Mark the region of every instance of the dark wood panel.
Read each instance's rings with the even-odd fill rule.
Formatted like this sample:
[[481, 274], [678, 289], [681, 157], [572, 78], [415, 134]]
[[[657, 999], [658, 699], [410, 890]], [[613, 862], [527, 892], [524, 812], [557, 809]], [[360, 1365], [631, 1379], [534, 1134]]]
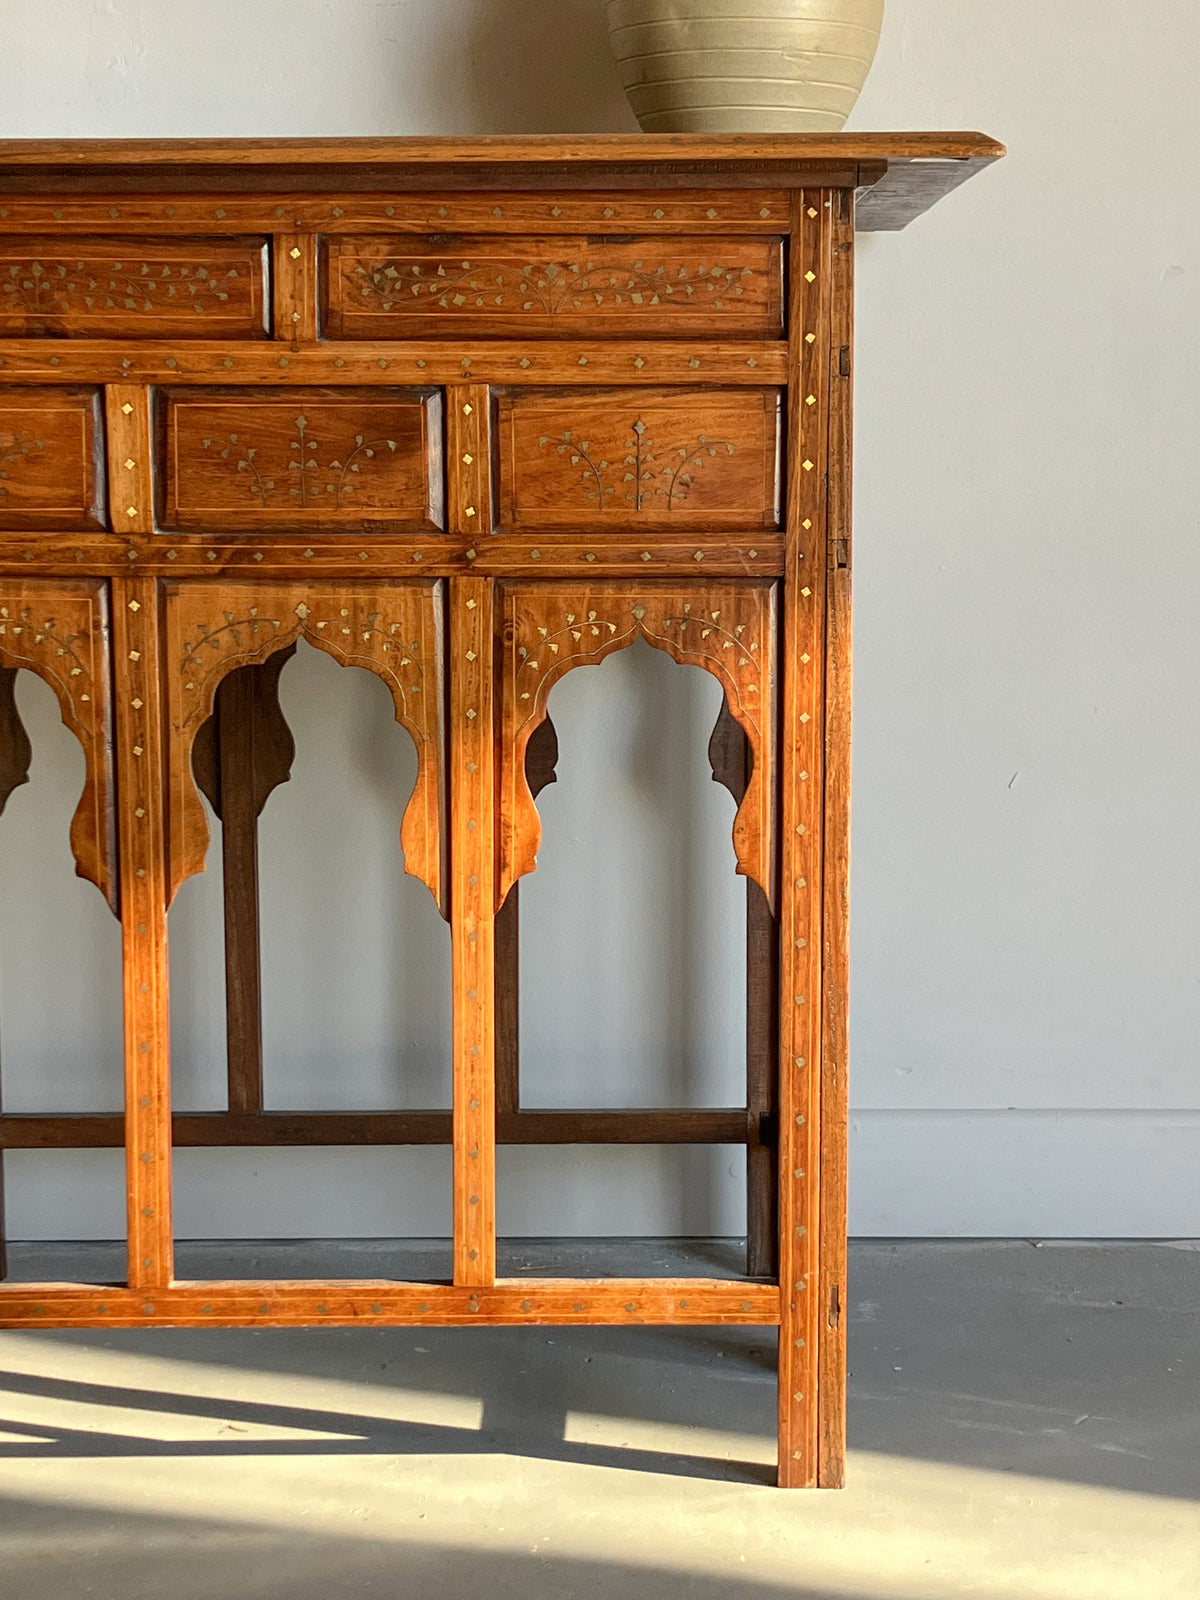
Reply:
[[166, 391], [162, 402], [163, 496], [161, 524], [174, 531], [223, 532], [294, 529], [301, 538], [314, 529], [351, 532], [431, 532], [442, 527], [441, 396], [432, 390], [292, 390], [285, 396], [265, 396], [256, 390]]
[[0, 236], [0, 335], [27, 337], [262, 338], [266, 333], [266, 243], [264, 239], [210, 240], [156, 240], [120, 238]]
[[444, 236], [338, 237], [325, 239], [326, 289], [325, 330], [335, 338], [453, 337], [457, 336], [638, 337], [779, 336], [782, 331], [782, 239], [717, 237], [696, 241], [658, 237], [479, 237]]
[[83, 531], [106, 527], [99, 392], [98, 388], [46, 387], [0, 388], [0, 527], [16, 531]]
[[495, 431], [498, 465], [497, 519], [503, 532], [640, 529], [776, 529], [779, 524], [779, 392], [773, 389], [665, 391], [622, 389], [605, 390], [500, 390]]

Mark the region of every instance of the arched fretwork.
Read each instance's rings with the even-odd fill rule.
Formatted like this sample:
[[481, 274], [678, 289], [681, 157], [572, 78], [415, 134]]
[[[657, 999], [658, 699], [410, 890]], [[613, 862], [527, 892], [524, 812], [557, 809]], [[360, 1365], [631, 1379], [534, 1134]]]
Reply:
[[86, 780], [71, 826], [71, 846], [78, 874], [98, 887], [115, 914], [118, 910], [113, 772], [108, 606], [107, 584], [101, 579], [61, 580], [45, 584], [0, 579], [0, 742], [0, 811], [12, 791], [27, 779], [30, 748], [11, 693], [15, 669], [26, 668], [45, 681], [57, 695], [64, 724], [78, 738], [85, 756]]
[[197, 791], [191, 760], [193, 741], [211, 712], [220, 681], [234, 669], [263, 661], [302, 636], [341, 663], [373, 671], [386, 683], [393, 696], [397, 720], [411, 735], [418, 751], [418, 774], [400, 829], [407, 871], [425, 883], [443, 909], [443, 738], [440, 584], [436, 580], [368, 583], [271, 584], [231, 581], [165, 584], [168, 716], [170, 727], [169, 772], [169, 894], [172, 899], [185, 879], [204, 869], [210, 833]]
[[774, 903], [774, 654], [775, 586], [769, 583], [718, 583], [678, 587], [616, 582], [602, 585], [523, 584], [504, 591], [504, 667], [498, 901], [501, 906], [514, 882], [534, 869], [542, 831], [525, 765], [530, 740], [546, 720], [549, 691], [572, 667], [593, 665], [642, 638], [681, 664], [698, 666], [716, 676], [724, 688], [729, 714], [744, 731], [753, 763], [734, 823], [733, 840], [739, 872], [757, 882]]

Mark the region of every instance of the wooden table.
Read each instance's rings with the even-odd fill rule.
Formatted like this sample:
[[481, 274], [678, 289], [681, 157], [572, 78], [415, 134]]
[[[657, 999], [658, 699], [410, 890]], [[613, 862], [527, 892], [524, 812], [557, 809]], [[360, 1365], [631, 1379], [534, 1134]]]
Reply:
[[[0, 1115], [0, 1149], [127, 1149], [128, 1283], [0, 1285], [0, 1328], [182, 1325], [747, 1324], [779, 1327], [779, 1483], [839, 1485], [843, 1478], [853, 232], [901, 227], [1004, 150], [979, 134], [0, 143], [0, 807], [27, 775], [31, 753], [12, 698], [18, 668], [45, 679], [85, 752], [87, 779], [69, 839], [78, 870], [105, 895], [124, 932], [125, 1116]], [[730, 1110], [580, 1112], [521, 1109], [517, 1041], [518, 880], [537, 865], [539, 788], [553, 777], [556, 749], [547, 696], [566, 672], [641, 640], [717, 678], [725, 696], [709, 759], [738, 804], [733, 849], [747, 884], [747, 1098]], [[263, 1108], [256, 821], [292, 755], [275, 688], [298, 639], [384, 679], [420, 762], [402, 831], [405, 867], [426, 884], [453, 931], [453, 1112], [277, 1113]], [[454, 1147], [452, 1282], [179, 1282], [173, 1274], [172, 1147], [450, 1143]], [[746, 1279], [498, 1280], [494, 1200], [496, 1144], [660, 1143], [742, 1143], [749, 1153]], [[224, 825], [229, 1110], [171, 1116], [166, 912], [179, 886], [207, 863], [203, 790]]]

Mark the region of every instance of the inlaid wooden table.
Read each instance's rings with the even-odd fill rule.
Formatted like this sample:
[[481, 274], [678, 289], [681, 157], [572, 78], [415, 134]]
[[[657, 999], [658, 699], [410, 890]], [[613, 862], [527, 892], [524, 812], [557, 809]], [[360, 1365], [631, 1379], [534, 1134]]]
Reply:
[[[0, 1327], [568, 1324], [749, 1324], [779, 1328], [779, 1483], [839, 1485], [843, 1478], [852, 283], [854, 229], [898, 229], [1004, 150], [976, 133], [847, 136], [0, 143], [0, 807], [27, 775], [31, 755], [12, 692], [19, 668], [49, 683], [87, 761], [70, 843], [79, 872], [106, 897], [124, 933], [125, 1116], [0, 1116], [3, 1149], [127, 1149], [128, 1283], [0, 1284]], [[539, 850], [538, 790], [553, 777], [556, 747], [547, 698], [565, 674], [640, 640], [717, 678], [725, 697], [709, 758], [738, 805], [732, 845], [747, 886], [747, 1102], [730, 1110], [587, 1112], [522, 1110], [517, 1065], [517, 890]], [[292, 756], [275, 693], [280, 671], [299, 640], [383, 678], [419, 756], [402, 832], [405, 868], [425, 883], [453, 930], [453, 1111], [302, 1114], [263, 1109], [256, 821]], [[172, 1146], [362, 1145], [453, 1144], [453, 1274], [450, 1282], [178, 1281], [173, 1273]], [[496, 1144], [741, 1143], [748, 1151], [748, 1263], [744, 1279], [498, 1279], [494, 1201]], [[171, 1116], [166, 911], [180, 885], [207, 863], [204, 791], [224, 827], [229, 1110]]]

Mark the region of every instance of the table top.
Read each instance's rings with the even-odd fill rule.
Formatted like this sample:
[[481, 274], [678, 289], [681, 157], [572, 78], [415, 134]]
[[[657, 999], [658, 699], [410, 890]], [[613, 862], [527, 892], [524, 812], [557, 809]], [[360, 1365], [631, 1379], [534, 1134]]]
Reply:
[[858, 227], [867, 230], [894, 230], [906, 224], [968, 178], [1005, 154], [1004, 146], [983, 134], [971, 132], [883, 132], [846, 134], [722, 135], [675, 134], [502, 136], [485, 138], [97, 139], [0, 141], [0, 193], [254, 190], [271, 188], [363, 190], [435, 188], [546, 189], [557, 187], [701, 189], [824, 185], [859, 189]]

